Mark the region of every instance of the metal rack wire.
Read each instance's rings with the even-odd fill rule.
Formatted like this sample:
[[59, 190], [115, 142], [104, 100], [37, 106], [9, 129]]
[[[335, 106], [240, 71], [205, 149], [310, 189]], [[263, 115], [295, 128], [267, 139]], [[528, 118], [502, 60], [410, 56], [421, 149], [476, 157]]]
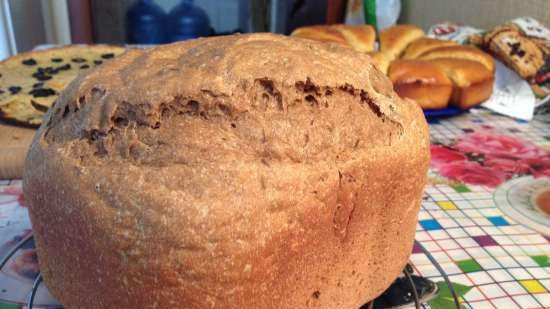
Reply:
[[[399, 308], [405, 305], [409, 305], [413, 303], [416, 309], [420, 309], [423, 300], [427, 301], [422, 297], [426, 294], [426, 290], [418, 286], [415, 282], [429, 283], [430, 287], [429, 291], [436, 292], [436, 287], [434, 283], [424, 278], [413, 275], [413, 270], [411, 266], [407, 265], [403, 272], [403, 278], [398, 278], [383, 295], [396, 295], [392, 293], [392, 289], [403, 289], [403, 282], [410, 284], [402, 297], [404, 303], [397, 306], [393, 305], [390, 306], [377, 304], [377, 300], [384, 296], [382, 296], [361, 307], [360, 309], [382, 309]], [[430, 261], [436, 268], [441, 275], [448, 286], [455, 303], [456, 309], [460, 309], [459, 301], [456, 293], [447, 275], [439, 264], [431, 254], [419, 243], [417, 244]], [[0, 271], [20, 248], [34, 239], [31, 233], [22, 239], [0, 260]], [[33, 309], [36, 296], [39, 287], [44, 280], [40, 272], [34, 280], [27, 302], [27, 309]]]

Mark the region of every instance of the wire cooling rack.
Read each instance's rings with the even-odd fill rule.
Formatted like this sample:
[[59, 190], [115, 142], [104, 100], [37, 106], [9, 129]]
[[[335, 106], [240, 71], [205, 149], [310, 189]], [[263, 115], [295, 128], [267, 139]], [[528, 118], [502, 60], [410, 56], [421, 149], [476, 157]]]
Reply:
[[[437, 294], [437, 287], [434, 283], [427, 279], [414, 275], [412, 267], [408, 264], [403, 271], [403, 277], [397, 278], [391, 286], [378, 298], [364, 305], [359, 309], [376, 309], [401, 308], [414, 304], [416, 309], [420, 309], [422, 303], [430, 299]], [[451, 284], [447, 275], [435, 259], [423, 246], [418, 243], [420, 248], [443, 277], [448, 286], [454, 301], [456, 308], [460, 309], [459, 301], [456, 292]], [[33, 235], [31, 234], [21, 239], [0, 261], [0, 271], [5, 266], [18, 250], [33, 240]], [[33, 309], [36, 296], [39, 287], [43, 281], [42, 273], [39, 273], [34, 280], [27, 302], [27, 309]]]

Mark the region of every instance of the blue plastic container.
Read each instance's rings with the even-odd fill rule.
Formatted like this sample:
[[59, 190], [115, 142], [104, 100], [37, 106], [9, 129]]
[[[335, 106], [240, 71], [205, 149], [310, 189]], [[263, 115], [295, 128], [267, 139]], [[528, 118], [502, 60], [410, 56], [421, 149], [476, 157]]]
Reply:
[[211, 34], [211, 29], [208, 16], [204, 10], [193, 4], [193, 0], [182, 0], [178, 5], [171, 10], [168, 16], [168, 23], [169, 27], [168, 31], [168, 41], [172, 42], [186, 40], [194, 38], [207, 36]]
[[168, 42], [165, 30], [165, 25], [167, 18], [167, 14], [156, 4], [151, 0], [138, 0], [133, 6], [128, 9], [126, 16], [126, 31], [127, 43], [134, 44], [160, 44]]

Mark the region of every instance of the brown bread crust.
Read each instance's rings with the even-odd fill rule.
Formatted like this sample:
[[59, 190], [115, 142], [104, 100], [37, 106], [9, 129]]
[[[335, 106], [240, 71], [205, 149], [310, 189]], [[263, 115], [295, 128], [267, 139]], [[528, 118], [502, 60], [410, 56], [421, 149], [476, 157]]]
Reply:
[[32, 144], [25, 166], [24, 185], [44, 279], [53, 294], [69, 309], [115, 308], [330, 308], [355, 309], [381, 293], [402, 270], [411, 252], [419, 207], [429, 161], [428, 127], [419, 106], [397, 97], [389, 80], [373, 67], [369, 57], [348, 49], [312, 41], [269, 34], [254, 34], [192, 40], [145, 51], [133, 50], [71, 83], [47, 115]]

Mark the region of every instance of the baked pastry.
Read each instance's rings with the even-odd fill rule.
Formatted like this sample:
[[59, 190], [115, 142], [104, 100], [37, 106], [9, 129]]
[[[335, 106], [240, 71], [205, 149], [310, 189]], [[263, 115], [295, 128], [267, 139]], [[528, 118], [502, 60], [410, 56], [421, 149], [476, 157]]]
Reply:
[[44, 113], [53, 103], [61, 90], [80, 73], [91, 69], [123, 52], [124, 48], [115, 46], [99, 45], [87, 46], [75, 45], [44, 50], [21, 53], [4, 61], [0, 62], [0, 119], [5, 121], [28, 126], [39, 126]]
[[27, 157], [23, 187], [29, 208], [42, 274], [51, 292], [69, 309], [116, 308], [328, 308], [356, 309], [385, 290], [403, 269], [412, 248], [420, 203], [429, 163], [429, 130], [419, 107], [396, 96], [388, 79], [372, 66], [369, 56], [335, 45], [270, 34], [251, 34], [199, 39], [161, 46], [148, 50], [133, 50], [75, 80], [62, 94], [39, 129]]
[[400, 56], [405, 50], [409, 44], [420, 38], [424, 36], [423, 30], [415, 26], [411, 25], [398, 25], [389, 27], [379, 32], [380, 51], [386, 54], [387, 58], [391, 61], [400, 57]]
[[332, 42], [348, 46], [360, 52], [368, 52], [373, 51], [376, 34], [374, 28], [370, 25], [344, 25], [340, 24], [338, 25], [323, 25], [307, 26], [298, 28], [291, 33], [291, 36], [299, 37], [326, 42]]
[[550, 29], [535, 19], [528, 17], [520, 17], [498, 26], [487, 32], [482, 35], [480, 46], [503, 62], [529, 83], [533, 92], [540, 102], [544, 101], [546, 97], [550, 95], [550, 59]]
[[348, 45], [342, 33], [337, 29], [333, 27], [326, 25], [315, 25], [311, 26], [307, 26], [298, 28], [294, 30], [291, 34], [291, 36], [314, 40], [324, 42], [330, 42], [337, 43], [343, 45]]
[[370, 52], [374, 50], [374, 45], [376, 37], [376, 33], [374, 29], [371, 25], [332, 25], [333, 28], [339, 30], [346, 40], [347, 44], [357, 51], [362, 52]]
[[534, 41], [521, 35], [519, 31], [511, 29], [497, 32], [493, 35], [488, 37], [486, 44], [489, 51], [494, 54], [525, 79], [535, 75], [540, 68], [544, 65], [544, 53]]
[[367, 55], [369, 55], [371, 58], [374, 64], [382, 73], [387, 74], [388, 68], [390, 63], [389, 62], [384, 53], [380, 52], [368, 52]]
[[484, 65], [490, 72], [494, 73], [495, 69], [495, 65], [494, 60], [492, 56], [474, 47], [468, 46], [458, 45], [460, 46], [450, 46], [433, 49], [425, 53], [418, 57], [418, 59], [429, 60], [433, 59], [446, 58], [462, 59], [466, 59], [478, 62]]
[[490, 71], [480, 63], [475, 61], [464, 59], [443, 58], [439, 59], [434, 59], [429, 62], [438, 67], [446, 73], [453, 83], [453, 91], [451, 99], [451, 104], [462, 109], [466, 109], [476, 105], [488, 99], [492, 94], [494, 78], [494, 73]]
[[427, 37], [422, 37], [413, 42], [408, 46], [403, 55], [401, 59], [415, 59], [425, 53], [429, 51], [440, 47], [453, 46], [459, 45], [453, 41], [436, 39]]
[[416, 102], [424, 109], [438, 109], [447, 107], [453, 88], [451, 81], [439, 67], [427, 61], [410, 60], [397, 60], [391, 63], [388, 73], [388, 75], [393, 84], [395, 90], [399, 96], [412, 99]]

